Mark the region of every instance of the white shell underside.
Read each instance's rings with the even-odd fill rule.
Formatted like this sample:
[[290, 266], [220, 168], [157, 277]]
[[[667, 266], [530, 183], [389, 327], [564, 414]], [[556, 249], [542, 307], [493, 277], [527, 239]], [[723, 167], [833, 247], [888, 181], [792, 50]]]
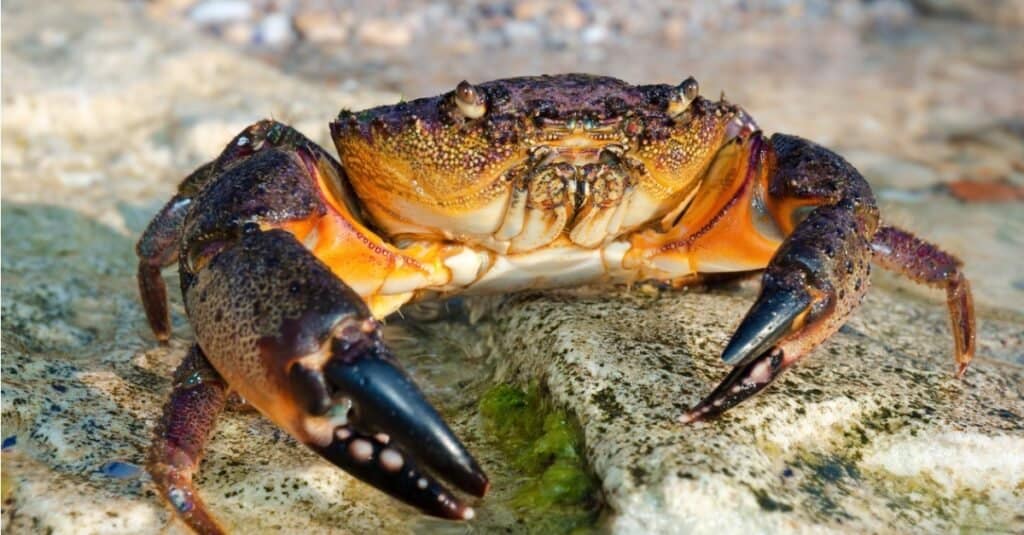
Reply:
[[498, 255], [483, 253], [464, 254], [449, 258], [445, 263], [452, 271], [453, 276], [449, 288], [464, 293], [479, 294], [574, 286], [601, 281], [623, 282], [634, 278], [634, 273], [621, 267], [623, 259], [630, 246], [627, 242], [617, 241], [600, 248], [584, 248], [570, 245], [544, 248], [530, 252], [511, 255]]

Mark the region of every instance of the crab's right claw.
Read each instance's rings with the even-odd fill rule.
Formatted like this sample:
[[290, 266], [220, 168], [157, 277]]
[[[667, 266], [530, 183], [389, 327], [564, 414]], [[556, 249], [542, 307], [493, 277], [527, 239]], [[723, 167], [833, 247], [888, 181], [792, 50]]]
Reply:
[[314, 428], [322, 422], [331, 433], [307, 444], [328, 460], [358, 478], [397, 498], [434, 516], [460, 520], [472, 518], [473, 511], [417, 466], [417, 461], [472, 495], [483, 496], [489, 485], [486, 475], [412, 381], [390, 356], [378, 337], [376, 323], [371, 320], [341, 328], [330, 343], [330, 356], [318, 370], [300, 361], [293, 365], [289, 374], [294, 395], [302, 401], [308, 413], [307, 427]]
[[488, 490], [488, 480], [478, 465], [395, 360], [381, 338], [380, 329], [361, 298], [287, 231], [249, 228], [232, 244], [219, 249], [193, 274], [186, 274], [186, 306], [195, 322], [196, 334], [211, 363], [238, 394], [293, 436], [345, 471], [430, 515], [459, 520], [473, 518], [473, 510], [435, 480], [426, 470], [479, 497]]

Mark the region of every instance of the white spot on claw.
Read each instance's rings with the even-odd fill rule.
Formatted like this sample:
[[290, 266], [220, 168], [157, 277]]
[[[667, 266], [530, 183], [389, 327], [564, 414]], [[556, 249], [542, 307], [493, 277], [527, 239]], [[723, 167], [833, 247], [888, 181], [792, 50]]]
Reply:
[[351, 431], [347, 428], [343, 427], [339, 428], [335, 431], [335, 435], [337, 439], [343, 441], [347, 440], [352, 435]]
[[401, 454], [398, 451], [388, 448], [381, 451], [379, 458], [382, 467], [386, 470], [392, 472], [396, 472], [400, 470], [404, 464], [404, 460]]
[[771, 379], [771, 364], [770, 359], [765, 359], [753, 367], [744, 382], [746, 384], [767, 384]]
[[418, 488], [422, 490], [427, 488], [428, 484], [428, 482], [426, 478], [422, 477], [418, 479], [416, 484]]
[[376, 440], [384, 444], [388, 444], [390, 440], [390, 438], [388, 434], [384, 433], [377, 433], [375, 436]]
[[475, 513], [474, 509], [467, 507], [463, 512], [462, 516], [463, 520], [471, 520], [475, 517]]
[[245, 136], [240, 136], [235, 144], [240, 147], [247, 145], [250, 141], [249, 138]]
[[349, 445], [349, 453], [352, 458], [359, 462], [366, 462], [373, 456], [373, 447], [371, 443], [364, 439], [355, 439]]

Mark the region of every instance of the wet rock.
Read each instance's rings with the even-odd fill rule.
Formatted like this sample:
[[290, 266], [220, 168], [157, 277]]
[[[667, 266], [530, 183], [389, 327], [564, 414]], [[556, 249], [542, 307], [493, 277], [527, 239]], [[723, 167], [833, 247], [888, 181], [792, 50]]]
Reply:
[[[720, 420], [683, 427], [675, 419], [712, 389], [728, 370], [717, 357], [731, 329], [753, 298], [752, 290], [734, 292], [646, 294], [619, 292], [612, 297], [587, 292], [515, 297], [495, 311], [491, 338], [502, 379], [517, 381], [540, 380], [554, 402], [579, 418], [584, 430], [587, 451], [611, 509], [610, 528], [623, 533], [885, 531], [952, 531], [974, 527], [1011, 532], [1024, 530], [1024, 466], [1019, 452], [1024, 451], [1024, 368], [982, 351], [963, 382], [952, 378], [951, 338], [946, 325], [941, 297], [918, 303], [876, 290], [844, 329], [759, 396], [734, 409]], [[988, 327], [1011, 337], [1019, 330], [1019, 323], [987, 320]]]

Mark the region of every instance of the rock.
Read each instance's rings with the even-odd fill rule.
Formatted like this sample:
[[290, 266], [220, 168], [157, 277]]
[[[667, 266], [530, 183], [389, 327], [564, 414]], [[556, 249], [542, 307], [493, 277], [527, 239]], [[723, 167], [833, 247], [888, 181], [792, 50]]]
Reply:
[[249, 2], [242, 0], [208, 0], [195, 5], [189, 12], [189, 18], [198, 24], [212, 25], [247, 20], [253, 16], [253, 7]]
[[335, 44], [344, 42], [348, 36], [348, 30], [339, 17], [332, 13], [317, 11], [305, 11], [295, 15], [293, 22], [302, 37], [312, 42], [320, 44]]
[[925, 188], [936, 185], [940, 180], [939, 175], [932, 169], [925, 165], [888, 154], [871, 151], [852, 149], [840, 150], [843, 156], [860, 171], [865, 178], [876, 188], [893, 187], [910, 190]]
[[363, 22], [358, 30], [359, 39], [367, 45], [397, 48], [406, 46], [412, 41], [413, 35], [411, 27], [402, 21], [387, 19], [371, 19]]
[[257, 39], [261, 44], [272, 47], [282, 47], [289, 44], [295, 40], [295, 33], [292, 26], [291, 18], [285, 12], [277, 12], [268, 15], [262, 19], [257, 27], [256, 33]]
[[[674, 420], [713, 388], [729, 369], [717, 359], [728, 334], [754, 297], [749, 291], [668, 293], [653, 297], [633, 292], [574, 292], [514, 297], [498, 308], [488, 329], [501, 380], [541, 382], [555, 404], [575, 415], [583, 426], [588, 455], [604, 487], [612, 531], [626, 533], [820, 532], [824, 530], [867, 532], [947, 532], [978, 527], [1015, 533], [1024, 529], [1024, 400], [1024, 365], [994, 359], [983, 351], [962, 382], [952, 378], [951, 340], [941, 297], [924, 304], [876, 290], [844, 329], [759, 396], [735, 408], [720, 420], [683, 427]], [[985, 320], [988, 327], [1014, 337], [1020, 323]]]

